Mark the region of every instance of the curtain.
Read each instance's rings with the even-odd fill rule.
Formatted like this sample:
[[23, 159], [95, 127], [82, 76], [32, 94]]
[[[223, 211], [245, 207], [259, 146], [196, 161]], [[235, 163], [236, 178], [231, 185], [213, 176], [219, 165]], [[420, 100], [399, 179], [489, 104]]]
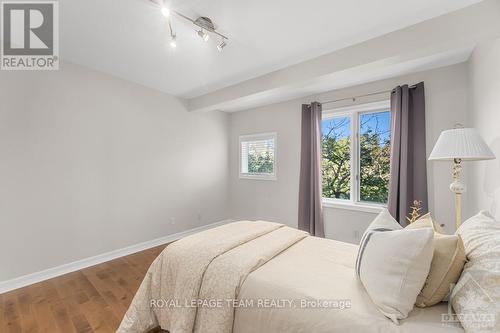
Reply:
[[421, 213], [426, 213], [428, 209], [426, 159], [425, 103], [424, 83], [421, 82], [411, 88], [406, 85], [396, 87], [391, 94], [391, 136], [390, 177], [388, 207], [390, 214], [403, 225], [407, 224], [406, 216], [411, 212], [414, 200], [422, 201], [422, 208]]
[[300, 174], [298, 223], [299, 229], [307, 231], [312, 235], [320, 237], [324, 237], [324, 230], [322, 214], [322, 190], [321, 167], [322, 154], [321, 151], [321, 130], [322, 108], [321, 103], [314, 102], [310, 105], [302, 105], [301, 142], [301, 153]]

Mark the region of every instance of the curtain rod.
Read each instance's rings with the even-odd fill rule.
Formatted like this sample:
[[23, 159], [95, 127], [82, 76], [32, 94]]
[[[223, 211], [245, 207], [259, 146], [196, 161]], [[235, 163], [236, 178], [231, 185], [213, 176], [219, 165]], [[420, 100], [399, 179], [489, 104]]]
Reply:
[[324, 102], [320, 102], [320, 104], [328, 104], [342, 101], [347, 100], [351, 100], [355, 101], [358, 98], [376, 95], [388, 93], [392, 92], [392, 88], [391, 90], [388, 90], [371, 93], [362, 95], [352, 96], [354, 97], [349, 97], [333, 100], [326, 101]]
[[[362, 95], [352, 96], [354, 97], [349, 97], [333, 100], [326, 101], [324, 102], [320, 102], [320, 104], [326, 104], [333, 103], [346, 100], [351, 100], [355, 101], [358, 98], [365, 97], [382, 94], [390, 93], [394, 91], [394, 89], [390, 89], [392, 90], [387, 90], [370, 93]], [[409, 88], [414, 88], [417, 86], [415, 85], [411, 85], [413, 86], [409, 86]]]

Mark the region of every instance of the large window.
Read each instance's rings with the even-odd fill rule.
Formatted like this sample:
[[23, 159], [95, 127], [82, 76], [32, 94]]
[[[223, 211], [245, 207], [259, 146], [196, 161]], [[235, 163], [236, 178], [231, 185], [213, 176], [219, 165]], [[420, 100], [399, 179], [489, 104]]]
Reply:
[[388, 199], [390, 171], [390, 114], [388, 102], [379, 102], [346, 108], [324, 111], [322, 123], [322, 160], [323, 196], [325, 200], [330, 202], [386, 204]]
[[240, 148], [240, 178], [261, 179], [272, 180], [276, 179], [276, 133], [265, 133], [261, 134], [240, 136], [239, 144]]

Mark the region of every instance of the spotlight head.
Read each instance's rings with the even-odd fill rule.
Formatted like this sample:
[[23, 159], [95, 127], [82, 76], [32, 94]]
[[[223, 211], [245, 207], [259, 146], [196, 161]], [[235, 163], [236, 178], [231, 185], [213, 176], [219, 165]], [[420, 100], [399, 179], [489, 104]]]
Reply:
[[172, 35], [171, 37], [170, 44], [171, 48], [176, 48], [177, 44], [176, 43], [176, 35]]
[[222, 39], [220, 43], [217, 45], [217, 49], [220, 53], [223, 49], [227, 44], [223, 39]]
[[171, 13], [169, 8], [165, 7], [167, 6], [162, 6], [161, 11], [162, 15], [165, 17], [169, 17]]
[[202, 29], [197, 32], [198, 36], [201, 36], [199, 37], [203, 39], [202, 40], [206, 42], [208, 41], [210, 36], [209, 35], [204, 29]]

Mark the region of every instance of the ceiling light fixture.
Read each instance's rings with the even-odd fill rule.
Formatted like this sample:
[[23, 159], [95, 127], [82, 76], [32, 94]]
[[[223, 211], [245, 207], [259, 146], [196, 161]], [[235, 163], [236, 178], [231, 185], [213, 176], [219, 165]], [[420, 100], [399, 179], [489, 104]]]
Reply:
[[217, 45], [217, 49], [220, 53], [226, 45], [227, 45], [225, 41], [224, 40], [223, 38], [220, 43]]
[[198, 37], [199, 35], [201, 39], [202, 37], [202, 40], [206, 42], [208, 41], [210, 36], [209, 35], [204, 29], [200, 29], [202, 30], [197, 31]]
[[172, 48], [176, 48], [177, 44], [176, 43], [176, 35], [172, 35], [174, 36], [171, 36], [170, 45]]
[[169, 17], [171, 13], [169, 8], [164, 6], [161, 8], [161, 12], [164, 17]]
[[207, 42], [210, 38], [210, 34], [214, 34], [220, 37], [220, 41], [217, 45], [217, 50], [222, 51], [227, 45], [228, 41], [228, 37], [224, 35], [217, 31], [213, 22], [210, 18], [206, 17], [198, 17], [197, 19], [193, 19], [175, 10], [170, 9], [166, 4], [164, 0], [149, 0], [157, 6], [159, 6], [162, 14], [164, 16], [168, 19], [168, 23], [171, 37], [171, 46], [176, 48], [176, 36], [173, 32], [171, 24], [172, 19], [171, 18], [172, 14], [173, 14], [190, 22], [196, 26], [196, 30], [198, 35], [203, 41]]
[[171, 39], [170, 40], [170, 44], [171, 48], [176, 48], [177, 45], [176, 40], [176, 35], [173, 31], [171, 23], [171, 20], [168, 20], [168, 26]]

